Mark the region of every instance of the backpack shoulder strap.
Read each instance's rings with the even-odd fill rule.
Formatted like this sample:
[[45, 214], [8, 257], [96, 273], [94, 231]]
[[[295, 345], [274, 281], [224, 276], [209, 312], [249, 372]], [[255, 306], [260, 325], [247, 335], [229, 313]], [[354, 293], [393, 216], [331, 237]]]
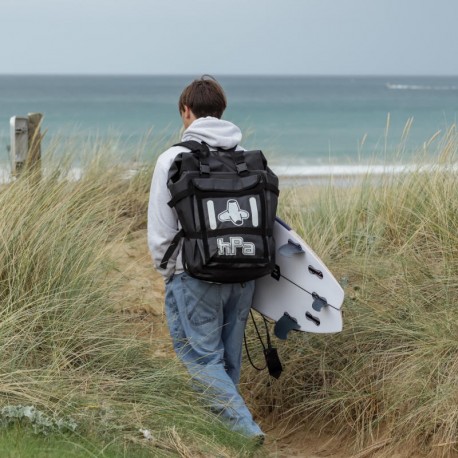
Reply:
[[[191, 150], [191, 152], [198, 152], [201, 165], [201, 173], [209, 173], [208, 161], [209, 149], [208, 145], [204, 142], [200, 143], [196, 141], [190, 141], [182, 142], [172, 146], [180, 146], [185, 147]], [[243, 174], [248, 172], [248, 168], [246, 162], [245, 164], [244, 151], [242, 150], [236, 150], [236, 145], [232, 148], [226, 149], [221, 148], [217, 148], [218, 151], [227, 151], [233, 153], [234, 160], [236, 164], [237, 174]]]
[[200, 163], [200, 173], [208, 175], [210, 173], [209, 158], [210, 150], [208, 146], [205, 142], [201, 142], [195, 141], [189, 140], [191, 141], [180, 142], [172, 146], [180, 146], [185, 147], [191, 150], [191, 153], [197, 153], [198, 158]]
[[[197, 152], [199, 157], [200, 165], [201, 172], [206, 173], [210, 172], [208, 161], [209, 148], [205, 143], [201, 143], [196, 141], [186, 141], [172, 145], [175, 146], [186, 147], [192, 152]], [[183, 229], [182, 229], [176, 233], [173, 239], [165, 253], [162, 259], [160, 264], [160, 268], [165, 269], [167, 266], [169, 260], [178, 247], [179, 243], [181, 239], [184, 235]], [[181, 196], [176, 196], [173, 198], [168, 203], [169, 207], [173, 207], [177, 201], [181, 199]], [[187, 191], [184, 193], [187, 194]]]
[[199, 151], [200, 152], [208, 152], [209, 150], [208, 145], [202, 142], [202, 143], [193, 140], [189, 140], [189, 141], [182, 142], [172, 145], [175, 146], [185, 147], [191, 150], [191, 152]]
[[169, 260], [177, 248], [182, 237], [183, 237], [184, 233], [183, 229], [181, 229], [181, 230], [177, 232], [168, 248], [165, 253], [162, 259], [160, 264], [160, 268], [165, 269], [167, 266]]

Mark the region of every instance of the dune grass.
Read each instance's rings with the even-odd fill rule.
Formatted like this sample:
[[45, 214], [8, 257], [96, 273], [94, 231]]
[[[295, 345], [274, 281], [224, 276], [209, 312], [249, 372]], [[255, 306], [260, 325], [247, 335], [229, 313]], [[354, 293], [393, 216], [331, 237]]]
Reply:
[[32, 174], [26, 175], [1, 189], [0, 198], [0, 446], [7, 456], [57, 456], [65, 449], [69, 456], [229, 456], [249, 454], [253, 445], [239, 435], [229, 432], [219, 420], [205, 409], [205, 399], [199, 398], [192, 390], [187, 376], [175, 362], [153, 357], [152, 349], [139, 335], [141, 329], [116, 310], [112, 295], [118, 286], [119, 276], [112, 275], [113, 270], [121, 268], [110, 256], [110, 245], [121, 242], [131, 231], [144, 226], [152, 166], [141, 167], [132, 178], [126, 180], [127, 170], [109, 157], [99, 154], [81, 165], [81, 179], [68, 181], [69, 160], [49, 162], [42, 180]]
[[[96, 147], [90, 159], [81, 163], [81, 179], [68, 181], [70, 158], [48, 162], [46, 174], [40, 182], [32, 176], [3, 187], [0, 193], [0, 417], [0, 449], [13, 456], [62, 456], [63, 449], [68, 456], [243, 456], [252, 453], [252, 445], [230, 431], [205, 409], [206, 399], [196, 397], [183, 370], [174, 362], [155, 357], [149, 344], [139, 337], [142, 329], [118, 311], [114, 293], [123, 277], [112, 273], [122, 268], [111, 256], [110, 246], [123, 240], [132, 231], [145, 228], [148, 194], [153, 165], [137, 166], [135, 174]], [[329, 266], [346, 291], [343, 333], [333, 335], [294, 334], [285, 342], [275, 341], [286, 369], [278, 381], [245, 368], [242, 389], [258, 418], [291, 432], [308, 430], [342, 436], [358, 451], [376, 451], [382, 456], [407, 447], [410, 452], [432, 456], [450, 456], [457, 451], [458, 411], [458, 180], [451, 166], [457, 162], [457, 132], [450, 130], [432, 167], [407, 174], [369, 177], [351, 187], [328, 186], [313, 190], [294, 188], [282, 190], [280, 215], [292, 224]], [[31, 405], [40, 415], [29, 417]], [[147, 440], [140, 429], [149, 431]]]
[[437, 160], [426, 167], [420, 164], [416, 172], [377, 178], [369, 177], [352, 187], [344, 188], [331, 184], [309, 199], [303, 198], [307, 190], [290, 189], [283, 193], [280, 214], [295, 227], [331, 269], [346, 291], [344, 306], [344, 332], [333, 335], [292, 334], [285, 343], [276, 341], [286, 369], [279, 381], [268, 379], [268, 375], [248, 373], [251, 393], [256, 397], [259, 415], [270, 415], [273, 422], [282, 425], [286, 431], [314, 430], [351, 438], [355, 451], [376, 451], [382, 456], [392, 456], [394, 450], [404, 450], [405, 455], [451, 456], [458, 451], [458, 179], [456, 167], [458, 144], [456, 130], [452, 128], [441, 145]]

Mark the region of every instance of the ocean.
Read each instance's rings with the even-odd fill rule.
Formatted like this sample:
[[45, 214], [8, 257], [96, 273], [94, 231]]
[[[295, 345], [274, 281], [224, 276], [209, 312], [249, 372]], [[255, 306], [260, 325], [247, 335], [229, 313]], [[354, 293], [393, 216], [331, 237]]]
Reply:
[[[224, 76], [218, 78], [227, 93], [228, 105], [224, 118], [238, 124], [244, 133], [243, 147], [262, 149], [273, 166], [285, 170], [319, 170], [340, 166], [355, 170], [365, 164], [382, 164], [409, 161], [409, 157], [419, 151], [437, 131], [443, 133], [457, 121], [458, 105], [458, 77], [409, 77], [405, 76], [351, 77], [322, 77]], [[181, 126], [177, 103], [181, 90], [194, 78], [185, 76], [0, 76], [0, 162], [3, 168], [9, 163], [8, 146], [10, 142], [9, 120], [12, 115], [25, 115], [30, 112], [44, 113], [43, 129], [46, 133], [43, 149], [55, 144], [56, 139], [84, 144], [116, 137], [118, 145], [128, 151], [150, 134], [143, 159], [147, 160], [156, 154], [154, 138], [177, 134]], [[428, 148], [433, 154], [442, 135], [438, 135]], [[403, 140], [403, 133], [407, 122], [411, 123], [407, 138]], [[403, 156], [397, 156], [402, 144]]]

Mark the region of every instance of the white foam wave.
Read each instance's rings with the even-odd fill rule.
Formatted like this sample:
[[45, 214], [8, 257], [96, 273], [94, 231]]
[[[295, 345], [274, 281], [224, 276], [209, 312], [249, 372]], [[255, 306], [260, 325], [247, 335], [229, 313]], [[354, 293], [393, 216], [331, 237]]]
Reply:
[[442, 86], [420, 85], [398, 84], [386, 83], [386, 87], [391, 90], [412, 90], [425, 91], [429, 90], [438, 91], [453, 91], [458, 90], [458, 86]]
[[[69, 170], [67, 174], [66, 179], [70, 181], [77, 181], [81, 179], [83, 175], [83, 169], [80, 167], [74, 167]], [[0, 184], [5, 184], [10, 183], [13, 179], [11, 173], [11, 169], [0, 165]], [[134, 176], [138, 173], [138, 169], [129, 168], [123, 173], [122, 177], [127, 180]], [[43, 173], [46, 174], [46, 168]]]
[[409, 173], [419, 171], [423, 172], [444, 171], [458, 172], [458, 164], [444, 166], [429, 164], [420, 166], [416, 165], [344, 165], [302, 166], [273, 166], [271, 167], [277, 175], [287, 177], [327, 177], [331, 176], [346, 177], [372, 175], [384, 175]]

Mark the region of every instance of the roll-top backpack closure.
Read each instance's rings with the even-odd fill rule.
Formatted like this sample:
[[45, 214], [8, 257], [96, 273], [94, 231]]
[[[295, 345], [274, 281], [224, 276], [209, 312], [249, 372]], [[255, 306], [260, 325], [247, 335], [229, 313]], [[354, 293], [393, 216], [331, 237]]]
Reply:
[[206, 191], [214, 191], [229, 192], [233, 191], [235, 194], [239, 191], [244, 191], [255, 187], [261, 182], [261, 177], [257, 175], [251, 175], [253, 176], [240, 177], [236, 177], [228, 179], [221, 178], [212, 180], [196, 178], [192, 180], [192, 184], [197, 190]]

